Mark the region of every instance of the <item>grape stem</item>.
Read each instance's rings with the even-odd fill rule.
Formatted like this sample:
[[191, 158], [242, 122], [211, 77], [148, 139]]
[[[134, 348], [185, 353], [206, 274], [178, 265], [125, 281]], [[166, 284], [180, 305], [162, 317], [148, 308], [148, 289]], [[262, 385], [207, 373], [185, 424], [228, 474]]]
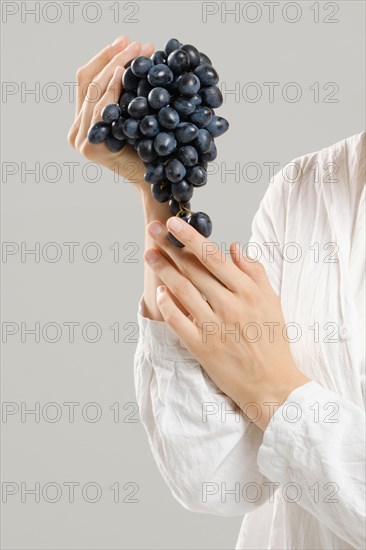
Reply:
[[176, 215], [176, 216], [180, 216], [180, 214], [183, 214], [185, 212], [190, 212], [188, 213], [192, 214], [192, 211], [187, 208], [185, 208], [180, 202], [179, 205], [180, 208]]

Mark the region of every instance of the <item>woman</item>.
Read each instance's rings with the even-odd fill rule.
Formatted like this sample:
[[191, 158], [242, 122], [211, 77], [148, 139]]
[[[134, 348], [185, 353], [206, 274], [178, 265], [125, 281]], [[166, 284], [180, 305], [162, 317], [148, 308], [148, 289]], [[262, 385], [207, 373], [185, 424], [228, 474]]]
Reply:
[[[123, 66], [138, 54], [151, 55], [154, 46], [132, 42], [121, 36], [77, 72], [79, 86], [75, 121], [69, 132], [69, 142], [87, 158], [114, 169], [125, 178], [127, 161], [134, 161], [138, 167], [134, 183], [142, 199], [146, 225], [144, 292], [138, 310], [140, 337], [135, 356], [135, 380], [140, 412], [157, 465], [176, 499], [186, 508], [197, 512], [244, 516], [237, 548], [349, 549], [365, 547], [365, 478], [364, 474], [365, 428], [364, 268], [365, 246], [364, 210], [366, 133], [362, 132], [329, 147], [293, 160], [271, 183], [254, 218], [250, 243], [254, 254], [244, 254], [237, 242], [230, 246], [230, 259], [187, 224], [171, 217], [166, 203], [156, 203], [143, 179], [144, 167], [132, 149], [113, 155], [103, 146], [90, 145], [86, 138], [89, 127], [99, 119], [103, 107], [119, 98]], [[186, 247], [176, 249], [166, 238], [166, 226]], [[97, 103], [85, 99], [83, 92], [97, 88], [101, 94]]]

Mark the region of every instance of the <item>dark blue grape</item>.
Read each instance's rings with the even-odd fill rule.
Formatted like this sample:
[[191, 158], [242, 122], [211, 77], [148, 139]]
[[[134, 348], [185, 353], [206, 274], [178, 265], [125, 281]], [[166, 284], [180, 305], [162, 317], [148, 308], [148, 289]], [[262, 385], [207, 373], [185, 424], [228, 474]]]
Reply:
[[133, 146], [136, 151], [137, 151], [138, 147], [139, 144], [142, 139], [144, 139], [144, 137], [140, 137], [135, 139], [134, 140]]
[[[170, 242], [174, 245], [181, 248], [185, 247], [185, 245], [176, 238], [172, 233], [168, 231], [167, 235]], [[178, 215], [178, 217], [184, 221], [187, 222], [190, 216], [190, 213], [188, 212], [184, 212]]]
[[187, 122], [182, 122], [176, 127], [175, 131], [175, 135], [178, 141], [182, 143], [186, 143], [190, 142], [197, 137], [199, 129], [194, 124]]
[[139, 119], [129, 118], [124, 121], [122, 126], [124, 134], [129, 138], [131, 139], [135, 139], [141, 136], [141, 133], [139, 127], [140, 121]]
[[[189, 217], [190, 217], [191, 213], [189, 212], [183, 212], [177, 215], [179, 216], [176, 216], [183, 220], [187, 222]], [[182, 204], [189, 204], [189, 202], [187, 203], [179, 203]]]
[[150, 69], [148, 73], [147, 78], [149, 82], [152, 86], [158, 87], [162, 86], [163, 87], [169, 84], [173, 81], [174, 76], [172, 71], [167, 65], [163, 64], [157, 64]]
[[180, 115], [184, 116], [188, 116], [194, 112], [196, 108], [196, 106], [191, 102], [190, 98], [179, 96], [174, 100], [173, 105], [176, 110]]
[[166, 56], [165, 52], [161, 50], [158, 50], [154, 52], [151, 57], [152, 60], [155, 65], [160, 64], [165, 64], [166, 62]]
[[170, 199], [171, 195], [171, 184], [169, 183], [156, 183], [151, 186], [151, 190], [154, 197], [157, 201], [161, 203], [166, 202]]
[[187, 221], [188, 224], [190, 225], [206, 238], [209, 237], [212, 231], [212, 224], [211, 220], [209, 216], [203, 212], [195, 212], [190, 215]]
[[127, 92], [123, 92], [119, 101], [119, 103], [121, 110], [122, 115], [127, 115], [128, 113], [127, 109], [129, 104], [136, 96], [137, 95], [133, 92], [125, 91]]
[[169, 132], [160, 132], [155, 138], [154, 142], [154, 146], [156, 151], [159, 156], [166, 156], [173, 152], [177, 146], [177, 142], [175, 138], [173, 133]]
[[179, 40], [175, 38], [170, 38], [166, 43], [164, 47], [164, 50], [167, 56], [173, 51], [180, 48], [181, 44]]
[[141, 79], [137, 87], [136, 94], [137, 92], [137, 96], [141, 96], [148, 97], [149, 92], [152, 90], [152, 86], [151, 85], [148, 81], [147, 79]]
[[162, 183], [165, 179], [165, 168], [164, 164], [159, 159], [151, 163], [146, 163], [147, 169], [144, 175], [145, 182], [153, 183]]
[[212, 119], [208, 125], [207, 124], [206, 128], [214, 138], [215, 138], [221, 135], [227, 131], [229, 127], [229, 123], [228, 122], [225, 118], [215, 115], [212, 118]]
[[168, 129], [172, 129], [176, 128], [180, 121], [180, 119], [179, 115], [176, 110], [171, 107], [165, 107], [161, 109], [160, 108], [158, 115], [158, 121], [160, 125], [161, 126]]
[[[165, 174], [167, 179], [171, 182], [175, 183], [180, 181], [184, 178], [186, 173], [186, 169], [182, 162], [181, 162], [177, 159], [173, 159], [169, 161], [165, 167]], [[188, 200], [190, 199], [185, 199]]]
[[187, 44], [181, 47], [182, 50], [186, 51], [189, 57], [189, 66], [192, 70], [193, 69], [200, 63], [200, 55], [198, 50], [194, 46]]
[[147, 75], [149, 71], [153, 66], [154, 64], [151, 58], [144, 56], [138, 56], [133, 60], [131, 65], [131, 69], [134, 75], [140, 78], [146, 78]]
[[207, 131], [208, 130], [204, 128], [199, 130], [197, 137], [194, 141], [193, 144], [199, 154], [201, 155], [208, 152], [210, 149], [213, 140], [212, 135]]
[[201, 52], [200, 53], [200, 64], [202, 64], [206, 63], [212, 65], [211, 59], [205, 54]]
[[141, 121], [139, 126], [141, 133], [145, 136], [150, 138], [153, 137], [157, 136], [160, 130], [158, 123], [158, 121], [156, 115], [145, 115], [147, 116], [143, 117]]
[[111, 125], [111, 132], [113, 136], [117, 139], [122, 140], [126, 139], [126, 137], [123, 131], [123, 124], [124, 120], [120, 117], [117, 121], [114, 121]]
[[179, 202], [188, 202], [193, 195], [194, 189], [193, 185], [183, 178], [180, 182], [172, 183], [172, 194], [174, 199]]
[[189, 182], [190, 183], [196, 187], [202, 186], [206, 184], [207, 182], [207, 174], [206, 170], [200, 165], [198, 164], [193, 167], [191, 167], [187, 168], [186, 178]]
[[213, 139], [210, 147], [208, 151], [200, 156], [200, 161], [206, 162], [210, 162], [216, 159], [217, 155], [217, 149]]
[[202, 98], [203, 103], [207, 106], [212, 108], [216, 108], [221, 106], [223, 102], [223, 98], [220, 89], [216, 86], [209, 86], [201, 89], [200, 93]]
[[191, 97], [197, 94], [200, 89], [200, 82], [197, 76], [192, 73], [185, 73], [179, 78], [178, 85], [178, 89], [181, 95]]
[[119, 118], [121, 114], [121, 109], [119, 105], [117, 104], [107, 104], [102, 111], [101, 116], [103, 121], [107, 123], [111, 123], [119, 119]]
[[189, 145], [185, 146], [183, 146], [179, 148], [177, 154], [177, 158], [186, 166], [194, 166], [198, 161], [198, 154], [196, 150], [193, 146]]
[[212, 65], [205, 63], [199, 65], [195, 68], [194, 73], [200, 80], [202, 86], [208, 86], [215, 85], [219, 82], [219, 77], [217, 72]]
[[141, 118], [148, 114], [149, 112], [149, 106], [148, 101], [146, 97], [140, 96], [142, 97], [137, 97], [130, 102], [128, 106], [128, 112], [132, 118]]
[[106, 138], [110, 136], [111, 130], [111, 124], [107, 123], [101, 121], [94, 124], [89, 130], [87, 135], [89, 143], [95, 144], [99, 144], [103, 142]]
[[154, 147], [154, 141], [151, 139], [146, 138], [142, 138], [139, 142], [137, 148], [137, 152], [141, 160], [145, 161], [146, 162], [150, 162], [156, 159], [157, 158], [157, 154]]
[[112, 136], [106, 138], [105, 142], [108, 149], [112, 152], [119, 152], [126, 145], [126, 141], [124, 140], [119, 140]]
[[169, 230], [167, 233], [167, 234], [169, 241], [174, 245], [182, 248], [186, 246], [178, 240]]
[[151, 90], [148, 96], [148, 100], [149, 104], [153, 109], [158, 110], [168, 105], [170, 101], [170, 93], [164, 88], [160, 87], [156, 87]]
[[188, 70], [190, 63], [190, 59], [188, 53], [180, 49], [172, 51], [169, 55], [167, 59], [167, 64], [174, 74], [181, 74], [187, 70]]
[[168, 203], [170, 212], [171, 212], [173, 216], [177, 215], [180, 210], [186, 211], [186, 210], [190, 211], [191, 207], [190, 201], [186, 202], [178, 202], [173, 198], [171, 198]]
[[177, 75], [179, 76], [175, 76], [175, 77], [173, 80], [167, 87], [169, 91], [172, 96], [179, 96], [180, 94], [178, 87], [178, 84], [182, 76], [183, 75]]
[[126, 91], [135, 91], [139, 82], [140, 79], [133, 73], [131, 67], [128, 67], [124, 72], [122, 78], [122, 82], [123, 86]]
[[201, 105], [202, 101], [202, 99], [200, 95], [199, 94], [195, 94], [195, 95], [189, 98], [189, 101], [193, 103], [196, 107], [197, 106]]
[[203, 128], [207, 126], [210, 122], [212, 118], [212, 110], [209, 108], [205, 106], [198, 106], [195, 111], [191, 116], [190, 118], [191, 122], [195, 124], [198, 128]]
[[[118, 104], [107, 105], [102, 112], [102, 121], [89, 129], [88, 136], [93, 143], [105, 143], [110, 152], [119, 153], [127, 144], [133, 146], [145, 166], [144, 179], [151, 184], [152, 195], [159, 202], [169, 201], [169, 209], [172, 214], [178, 216], [206, 237], [212, 232], [211, 219], [203, 212], [192, 213], [190, 202], [195, 187], [203, 186], [207, 181], [207, 164], [216, 158], [217, 152], [214, 139], [228, 130], [229, 125], [226, 119], [216, 116], [214, 109], [220, 106], [224, 100], [218, 85], [219, 77], [209, 58], [190, 44], [183, 44], [173, 37], [165, 45], [164, 50], [155, 51], [150, 58], [140, 55], [127, 63], [122, 78], [123, 87]], [[168, 231], [168, 238], [175, 246], [185, 246]]]

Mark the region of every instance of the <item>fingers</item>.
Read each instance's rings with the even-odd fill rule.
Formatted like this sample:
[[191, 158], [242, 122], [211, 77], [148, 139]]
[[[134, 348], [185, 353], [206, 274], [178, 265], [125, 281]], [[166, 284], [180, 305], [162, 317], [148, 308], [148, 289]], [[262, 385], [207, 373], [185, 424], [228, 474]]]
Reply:
[[268, 287], [272, 288], [269, 281], [268, 277], [263, 264], [256, 260], [251, 259], [250, 257], [242, 253], [240, 249], [240, 244], [237, 242], [230, 245], [230, 253], [232, 260], [235, 264], [242, 272], [247, 274], [258, 286], [263, 287]]
[[227, 288], [220, 283], [193, 254], [185, 250], [179, 249], [170, 242], [167, 236], [165, 226], [157, 220], [149, 224], [147, 228], [149, 234], [163, 251], [172, 259], [175, 264], [185, 277], [189, 279], [193, 284], [207, 299], [213, 311], [218, 311], [222, 310], [226, 300], [230, 293]]
[[117, 66], [124, 67], [127, 63], [139, 55], [151, 55], [154, 50], [154, 46], [151, 44], [144, 44], [143, 46], [138, 42], [133, 42], [128, 45], [126, 49], [120, 52], [116, 55], [110, 61], [91, 82], [89, 88], [87, 96], [85, 99], [86, 102], [90, 102], [95, 104], [95, 99], [96, 95], [100, 99], [105, 92], [109, 82]]
[[148, 249], [144, 256], [145, 260], [172, 293], [189, 313], [200, 323], [210, 321], [213, 317], [213, 313], [208, 303], [203, 298], [195, 286], [174, 267], [163, 255], [158, 249]]
[[157, 303], [160, 310], [165, 321], [183, 341], [186, 345], [187, 349], [194, 355], [194, 348], [199, 342], [200, 336], [197, 328], [179, 309], [174, 302], [167, 288], [163, 284], [157, 288]]
[[[87, 93], [81, 109], [70, 130], [68, 138], [70, 145], [80, 149], [85, 140], [93, 118], [97, 119], [98, 113], [100, 114], [100, 107], [99, 103], [103, 97], [117, 67], [124, 67], [127, 63], [140, 54], [151, 55], [155, 47], [151, 44], [146, 44], [141, 47], [141, 44], [134, 42], [127, 46], [124, 50], [115, 55], [107, 65], [103, 67], [99, 74], [95, 75], [89, 85]], [[118, 98], [117, 94], [113, 94], [111, 102], [117, 102]], [[94, 118], [93, 116], [94, 110], [96, 111]]]
[[[107, 88], [105, 92], [94, 109], [93, 117], [91, 121], [91, 126], [95, 122], [100, 119], [101, 112], [105, 106], [111, 103], [117, 103], [121, 94], [122, 88], [122, 76], [125, 69], [123, 65], [117, 66], [115, 68], [113, 75], [107, 86]], [[140, 54], [147, 55], [151, 55], [153, 48], [152, 44], [146, 44], [141, 47]]]
[[101, 114], [105, 106], [111, 103], [116, 103], [121, 93], [122, 87], [122, 76], [125, 69], [121, 66], [117, 66], [111, 79], [104, 94], [100, 100], [96, 105], [94, 109], [91, 121], [89, 127], [93, 125], [96, 122], [101, 119]]
[[109, 83], [117, 66], [123, 66], [129, 61], [139, 54], [142, 46], [136, 42], [132, 42], [126, 49], [115, 56], [90, 83], [88, 88], [87, 95], [83, 104], [78, 132], [78, 136], [76, 140], [76, 146], [79, 147], [81, 142], [84, 140], [90, 127], [93, 116], [94, 110], [98, 110], [98, 103], [104, 94]]
[[[116, 102], [115, 98], [120, 96], [122, 85], [121, 77], [124, 71], [124, 67], [117, 67], [109, 83], [106, 91], [102, 98], [96, 105], [91, 115], [91, 119], [89, 123], [87, 121], [85, 112], [84, 115], [79, 115], [81, 122], [85, 124], [85, 128], [80, 123], [75, 140], [75, 145], [82, 153], [82, 154], [88, 158], [88, 154], [89, 148], [95, 149], [96, 146], [89, 144], [87, 137], [87, 133], [89, 129], [93, 124], [101, 119], [101, 113], [106, 105]], [[69, 135], [69, 142], [73, 138]], [[79, 118], [76, 122], [76, 125], [79, 121]]]
[[[69, 144], [73, 147], [80, 147], [86, 138], [85, 129], [89, 116], [89, 123], [96, 102], [86, 101], [87, 93], [92, 82], [105, 67], [109, 65], [110, 61], [114, 59], [121, 49], [125, 49], [130, 43], [129, 37], [124, 36], [120, 36], [113, 44], [106, 47], [93, 58], [85, 65], [79, 69], [77, 73], [78, 93], [76, 103], [76, 114], [74, 122], [69, 131], [68, 138]], [[84, 116], [86, 117], [85, 123], [81, 129], [81, 126]], [[94, 87], [94, 94], [98, 90]], [[88, 127], [86, 131], [90, 128]]]
[[87, 94], [85, 98], [85, 102], [94, 103], [101, 98], [105, 91], [110, 79], [113, 74], [116, 67], [119, 66], [124, 66], [136, 56], [140, 54], [141, 48], [141, 44], [137, 42], [132, 42], [124, 49], [118, 53], [103, 67], [99, 73], [95, 75], [89, 86]]
[[[75, 142], [78, 147], [78, 140], [84, 140], [91, 125], [92, 118], [97, 119], [100, 114], [100, 102], [108, 86], [116, 68], [119, 66], [124, 67], [130, 61], [142, 53], [141, 44], [133, 41], [126, 49], [115, 56], [102, 70], [93, 80], [90, 84], [88, 90], [82, 109], [79, 129], [78, 133], [81, 137]], [[144, 53], [152, 50], [153, 46], [148, 44], [144, 49]], [[114, 97], [113, 101], [116, 102], [119, 97]]]
[[115, 40], [113, 44], [108, 45], [104, 48], [87, 63], [78, 69], [76, 76], [76, 80], [78, 84], [77, 89], [75, 118], [79, 113], [87, 92], [87, 89], [90, 83], [95, 77], [115, 56], [119, 52], [127, 47], [130, 42], [129, 38], [126, 36], [120, 36]]
[[220, 252], [219, 247], [214, 243], [209, 241], [205, 238], [186, 222], [176, 217], [170, 217], [167, 222], [167, 228], [177, 239], [185, 245], [186, 249], [192, 253], [220, 282], [233, 292], [237, 293], [241, 291], [244, 284], [249, 285], [248, 291], [253, 283], [248, 275], [239, 271], [236, 266], [224, 253]]
[[153, 45], [149, 43], [142, 46], [140, 42], [131, 42], [124, 50], [119, 52], [95, 77], [90, 84], [87, 96], [84, 100], [96, 103], [95, 102], [95, 96], [100, 97], [104, 94], [111, 77], [114, 71], [117, 66], [124, 66], [135, 57], [139, 55], [151, 55], [154, 49]]

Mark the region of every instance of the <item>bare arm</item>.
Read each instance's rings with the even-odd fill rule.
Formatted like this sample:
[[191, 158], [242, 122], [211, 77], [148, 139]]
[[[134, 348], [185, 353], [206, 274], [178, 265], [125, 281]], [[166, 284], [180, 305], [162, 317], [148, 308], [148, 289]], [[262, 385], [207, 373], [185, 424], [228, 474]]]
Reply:
[[[152, 196], [149, 187], [146, 191], [146, 186], [151, 187], [144, 181], [140, 189], [140, 193], [144, 210], [145, 230], [145, 251], [154, 246], [154, 242], [147, 232], [146, 228], [149, 223], [154, 220], [158, 220], [164, 223], [171, 215], [167, 203], [158, 203]], [[151, 268], [144, 261], [144, 301], [145, 309], [144, 313], [145, 317], [155, 320], [163, 320], [163, 317], [157, 305], [156, 296], [156, 290], [158, 286], [162, 284], [161, 280]]]

